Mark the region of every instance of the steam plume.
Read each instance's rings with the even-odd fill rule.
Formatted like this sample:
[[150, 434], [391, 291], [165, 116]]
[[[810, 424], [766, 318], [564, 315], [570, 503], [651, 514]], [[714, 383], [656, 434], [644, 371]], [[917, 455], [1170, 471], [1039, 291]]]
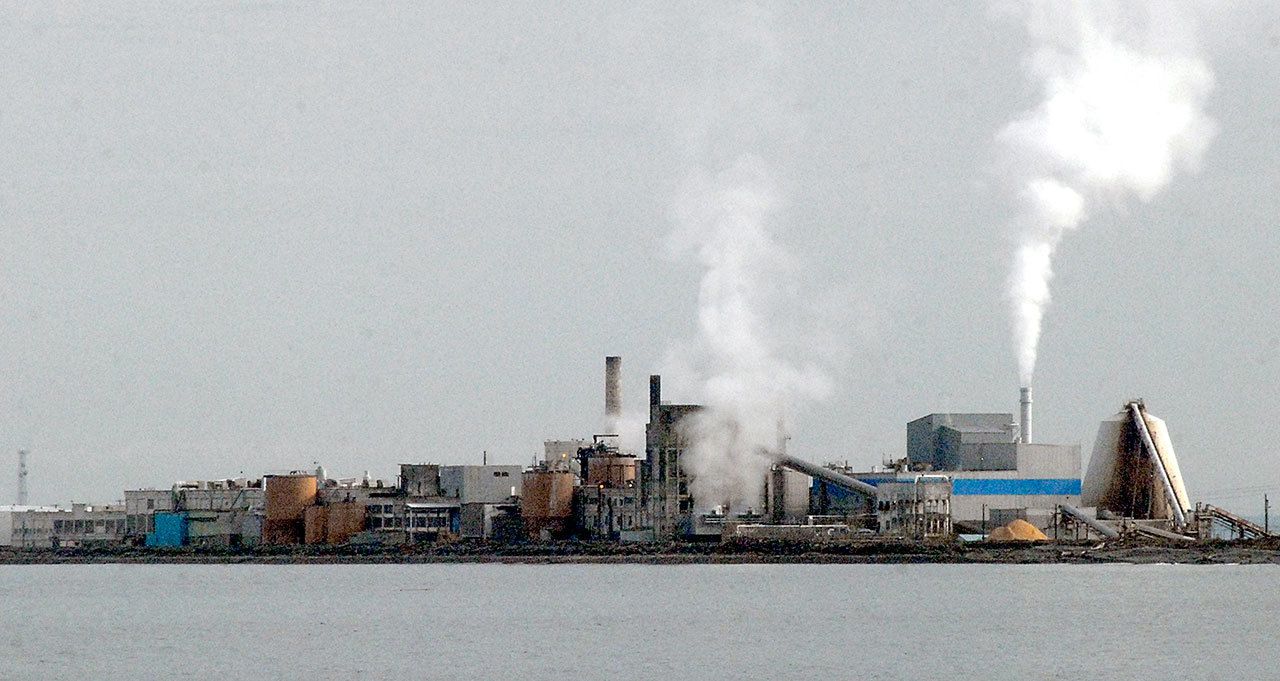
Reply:
[[783, 358], [785, 329], [777, 302], [771, 299], [792, 261], [768, 230], [781, 203], [780, 193], [761, 151], [793, 131], [795, 116], [779, 102], [786, 100], [773, 87], [781, 57], [768, 13], [747, 5], [726, 21], [718, 22], [709, 41], [711, 100], [699, 110], [693, 138], [698, 151], [681, 193], [671, 242], [677, 255], [692, 255], [703, 269], [698, 296], [698, 336], [692, 346], [670, 359], [680, 365], [676, 372], [695, 375], [704, 411], [684, 424], [690, 445], [684, 464], [692, 479], [692, 492], [701, 510], [724, 503], [755, 505], [769, 461], [761, 454], [777, 447], [779, 426], [799, 403], [827, 393], [827, 378], [814, 366]]
[[1194, 171], [1215, 130], [1202, 108], [1213, 83], [1209, 69], [1195, 52], [1192, 21], [1175, 3], [1059, 2], [1041, 1], [1002, 6], [1024, 21], [1035, 47], [1028, 69], [1043, 91], [1040, 104], [1006, 126], [998, 136], [1010, 151], [1023, 209], [1017, 222], [1020, 234], [1010, 282], [1021, 385], [1031, 385], [1044, 311], [1049, 301], [1053, 256], [1063, 236], [1086, 221], [1090, 207], [1103, 200], [1135, 196], [1143, 202], [1151, 200], [1178, 170]]

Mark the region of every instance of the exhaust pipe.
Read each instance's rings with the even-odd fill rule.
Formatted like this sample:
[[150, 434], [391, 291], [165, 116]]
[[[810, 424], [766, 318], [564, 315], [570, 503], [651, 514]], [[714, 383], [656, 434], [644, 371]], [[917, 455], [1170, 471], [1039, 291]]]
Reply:
[[1023, 443], [1032, 443], [1032, 390], [1030, 386], [1021, 388], [1021, 397], [1020, 401], [1021, 411], [1021, 417], [1020, 440]]

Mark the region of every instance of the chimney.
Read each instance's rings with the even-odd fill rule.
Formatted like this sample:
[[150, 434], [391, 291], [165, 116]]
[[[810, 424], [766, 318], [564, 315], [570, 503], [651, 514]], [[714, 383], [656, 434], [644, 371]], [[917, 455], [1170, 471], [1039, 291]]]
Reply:
[[621, 356], [606, 356], [605, 361], [605, 411], [606, 421], [611, 432], [616, 434], [622, 411], [621, 402], [621, 388], [620, 383], [621, 375]]
[[649, 403], [651, 410], [655, 408], [661, 404], [661, 379], [660, 375], [650, 375]]
[[1030, 386], [1021, 388], [1021, 432], [1020, 441], [1023, 443], [1032, 443], [1032, 390]]

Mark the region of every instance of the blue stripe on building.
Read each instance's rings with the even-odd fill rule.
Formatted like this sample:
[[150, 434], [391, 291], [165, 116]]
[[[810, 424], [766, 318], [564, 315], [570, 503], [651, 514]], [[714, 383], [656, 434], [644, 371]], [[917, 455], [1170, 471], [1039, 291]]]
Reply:
[[[1028, 496], [1040, 495], [1067, 496], [1081, 494], [1081, 479], [1067, 479], [971, 478], [953, 478], [952, 483], [952, 494], [958, 496], [995, 495]], [[813, 492], [818, 495], [825, 486], [829, 499], [835, 500], [862, 496], [816, 479], [813, 482]], [[860, 478], [865, 482], [877, 487], [881, 482], [910, 481], [910, 478]], [[940, 472], [936, 475], [946, 475], [946, 472]]]
[[952, 494], [957, 496], [966, 495], [1056, 495], [1061, 496], [1081, 494], [1081, 479], [972, 479], [958, 478], [953, 480]]

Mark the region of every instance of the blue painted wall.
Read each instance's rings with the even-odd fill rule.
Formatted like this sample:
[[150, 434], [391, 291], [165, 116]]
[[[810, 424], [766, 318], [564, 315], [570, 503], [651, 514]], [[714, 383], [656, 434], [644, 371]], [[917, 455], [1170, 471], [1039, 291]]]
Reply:
[[146, 545], [152, 547], [181, 547], [187, 543], [188, 531], [188, 521], [186, 513], [155, 513], [155, 531], [146, 535]]

